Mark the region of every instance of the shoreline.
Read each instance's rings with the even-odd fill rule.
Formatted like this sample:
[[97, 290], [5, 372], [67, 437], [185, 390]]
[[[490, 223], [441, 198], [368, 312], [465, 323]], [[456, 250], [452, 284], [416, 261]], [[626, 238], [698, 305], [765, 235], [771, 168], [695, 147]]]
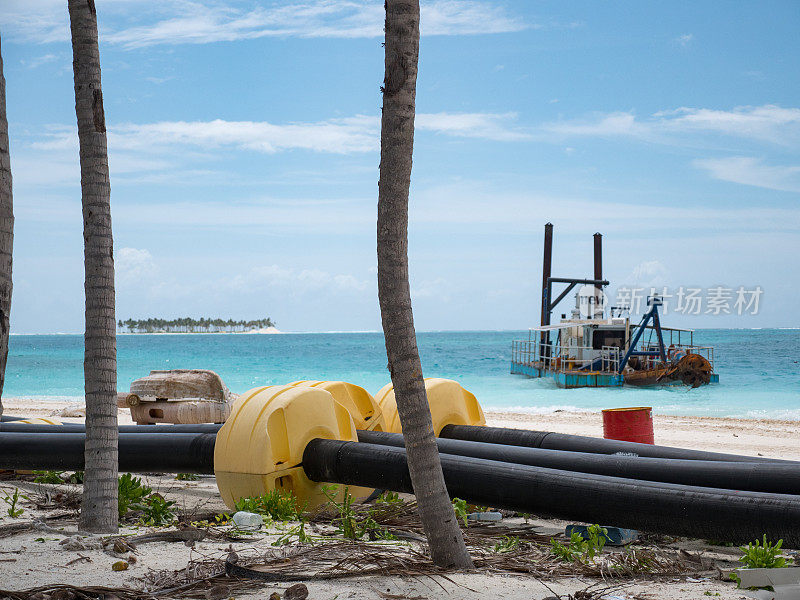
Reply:
[[[491, 414], [499, 421], [532, 421], [560, 414], [571, 415], [600, 415], [600, 409], [581, 408], [571, 405], [530, 406], [526, 407], [517, 405], [508, 407], [489, 405], [481, 405], [485, 415]], [[12, 396], [1, 398], [5, 413], [9, 413], [9, 406], [18, 407], [22, 410], [30, 409], [37, 411], [37, 416], [43, 416], [39, 411], [50, 410], [57, 410], [83, 403], [83, 396]], [[670, 419], [668, 418], [683, 419], [721, 421], [727, 420], [751, 423], [775, 423], [788, 426], [797, 426], [800, 435], [800, 419], [773, 417], [766, 415], [743, 415], [731, 414], [727, 415], [707, 414], [683, 414], [676, 412], [659, 412], [658, 407], [653, 407], [653, 418]]]

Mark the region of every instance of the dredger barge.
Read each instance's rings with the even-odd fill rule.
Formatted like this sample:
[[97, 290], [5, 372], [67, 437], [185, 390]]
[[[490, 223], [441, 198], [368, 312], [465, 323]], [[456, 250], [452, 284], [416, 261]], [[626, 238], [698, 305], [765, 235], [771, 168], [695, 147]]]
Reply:
[[[638, 324], [631, 324], [629, 307], [606, 306], [604, 289], [610, 283], [602, 277], [602, 234], [594, 234], [594, 279], [563, 278], [551, 276], [553, 225], [549, 223], [545, 225], [543, 267], [541, 326], [529, 329], [528, 340], [512, 341], [511, 373], [535, 377], [551, 377], [560, 388], [596, 387], [686, 385], [693, 387], [719, 382], [719, 376], [714, 370], [714, 347], [695, 345], [693, 330], [662, 327], [658, 309], [664, 303], [658, 295], [647, 297], [647, 309]], [[570, 318], [564, 313], [559, 324], [551, 324], [552, 311], [576, 286], [581, 286], [575, 296], [576, 302]], [[554, 284], [564, 284], [568, 286], [553, 299]]]

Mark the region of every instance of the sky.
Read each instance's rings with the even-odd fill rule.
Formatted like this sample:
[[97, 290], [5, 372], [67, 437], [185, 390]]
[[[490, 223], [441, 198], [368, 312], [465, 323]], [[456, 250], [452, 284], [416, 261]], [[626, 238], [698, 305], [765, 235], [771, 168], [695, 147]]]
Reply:
[[[603, 232], [604, 271], [611, 298], [656, 290], [668, 296], [665, 324], [690, 327], [797, 327], [800, 242], [800, 2], [548, 2], [529, 0], [423, 0], [415, 143], [410, 204], [410, 277], [417, 330], [525, 329], [538, 324], [543, 226], [549, 220], [555, 227], [553, 276], [592, 277], [592, 233]], [[376, 280], [376, 215], [383, 60], [383, 3], [378, 0], [164, 0], [146, 5], [134, 0], [96, 0], [111, 176], [118, 318], [272, 318], [284, 331], [360, 331], [381, 329]], [[0, 29], [6, 81], [16, 222], [11, 330], [18, 333], [81, 332], [83, 327], [83, 250], [77, 139], [67, 8], [60, 0], [0, 0]], [[696, 313], [675, 306], [679, 293], [698, 290], [705, 302]], [[741, 290], [759, 305], [736, 306]]]

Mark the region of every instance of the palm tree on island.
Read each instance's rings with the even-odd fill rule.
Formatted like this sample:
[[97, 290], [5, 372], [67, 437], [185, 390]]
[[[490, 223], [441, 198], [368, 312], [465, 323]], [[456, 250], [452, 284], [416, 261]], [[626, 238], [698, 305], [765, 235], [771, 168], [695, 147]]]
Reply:
[[127, 330], [128, 333], [207, 333], [256, 331], [275, 327], [275, 322], [270, 318], [250, 320], [239, 320], [216, 318], [205, 318], [195, 319], [187, 317], [166, 320], [161, 318], [136, 319], [118, 320], [117, 327], [120, 332]]

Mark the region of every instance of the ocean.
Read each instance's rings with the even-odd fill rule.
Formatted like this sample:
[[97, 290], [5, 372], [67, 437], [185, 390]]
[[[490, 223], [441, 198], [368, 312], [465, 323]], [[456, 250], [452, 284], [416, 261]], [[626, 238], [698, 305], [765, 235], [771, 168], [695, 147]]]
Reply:
[[[534, 379], [509, 374], [511, 340], [527, 338], [527, 331], [421, 332], [418, 336], [425, 377], [453, 378], [475, 394], [484, 408], [536, 413], [564, 410], [591, 410], [627, 406], [652, 406], [656, 413], [800, 420], [800, 330], [763, 329], [759, 330], [699, 330], [694, 333], [697, 344], [714, 346], [719, 384], [693, 389], [682, 387], [642, 389], [638, 388], [559, 389], [548, 379]], [[277, 335], [237, 334], [118, 335], [118, 390], [128, 390], [131, 381], [148, 374], [151, 369], [198, 368], [216, 370], [230, 389], [238, 394], [257, 386], [282, 384], [301, 379], [350, 381], [374, 393], [389, 381], [382, 333], [305, 333]], [[83, 401], [83, 335], [12, 335], [3, 396], [9, 397]]]

